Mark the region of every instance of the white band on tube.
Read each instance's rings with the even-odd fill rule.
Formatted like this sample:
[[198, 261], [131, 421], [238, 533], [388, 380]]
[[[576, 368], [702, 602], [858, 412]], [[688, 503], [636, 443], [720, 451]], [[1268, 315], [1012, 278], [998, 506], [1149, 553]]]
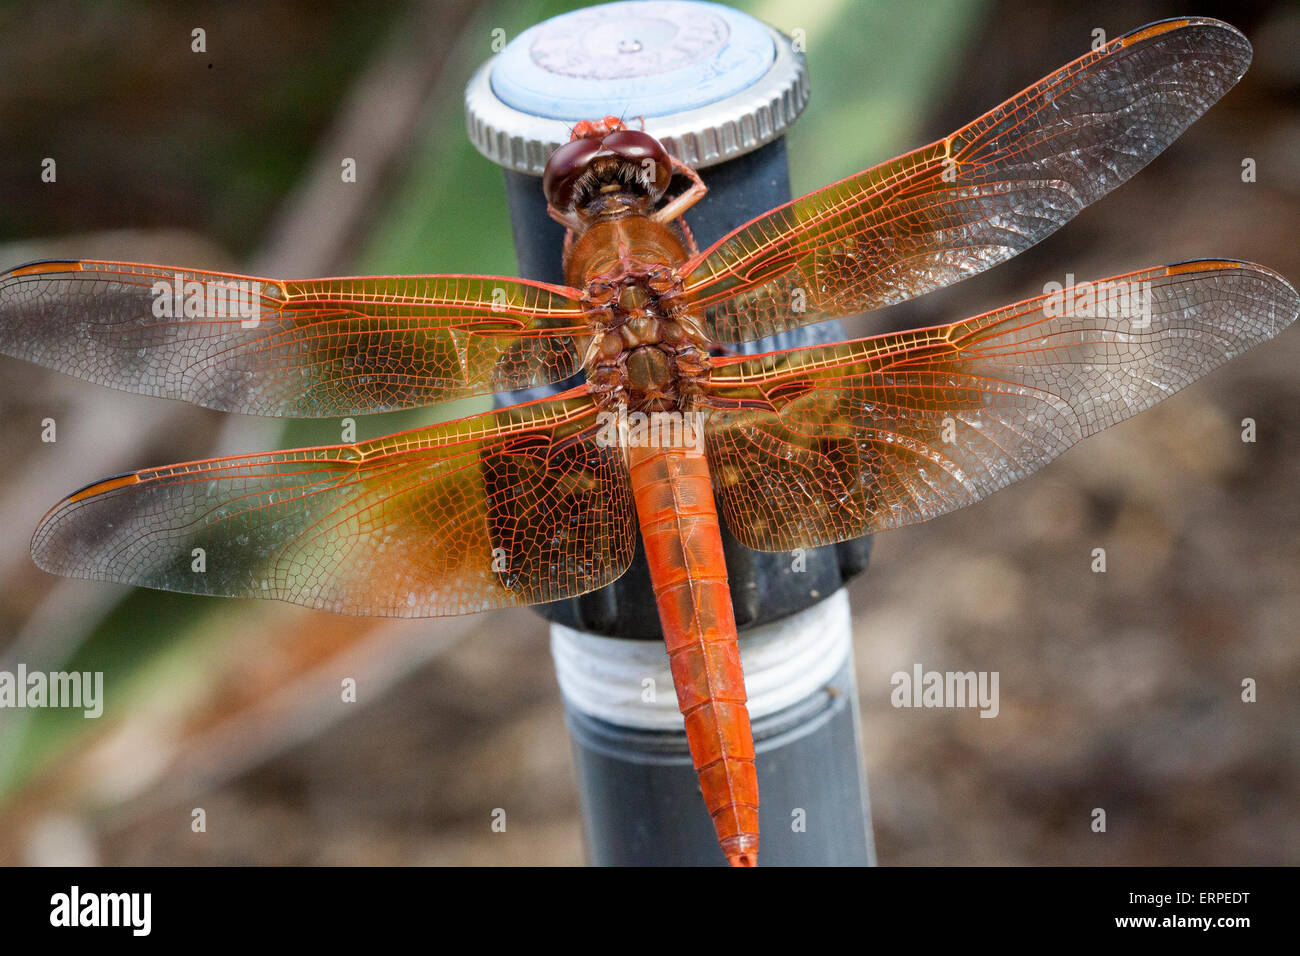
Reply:
[[[551, 647], [559, 685], [569, 708], [618, 726], [649, 730], [682, 730], [684, 725], [677, 701], [664, 645], [658, 642], [602, 637], [551, 623]], [[851, 649], [851, 622], [848, 595], [842, 587], [824, 600], [789, 617], [747, 630], [740, 643], [751, 721], [781, 710], [809, 697], [832, 679], [849, 657]]]

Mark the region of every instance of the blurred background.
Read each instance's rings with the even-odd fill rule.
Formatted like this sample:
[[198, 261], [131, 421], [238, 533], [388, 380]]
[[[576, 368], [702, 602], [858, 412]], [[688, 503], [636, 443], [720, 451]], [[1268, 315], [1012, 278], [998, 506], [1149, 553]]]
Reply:
[[[1300, 857], [1300, 334], [1293, 329], [1165, 403], [1079, 446], [1035, 476], [949, 518], [879, 536], [869, 572], [851, 586], [865, 753], [881, 864], [1284, 864]], [[413, 623], [348, 619], [275, 603], [223, 601], [58, 579], [36, 570], [26, 553], [31, 529], [58, 497], [102, 475], [173, 461], [338, 440], [338, 422], [281, 424], [125, 395], [0, 357], [0, 668], [104, 670], [106, 713], [0, 710], [0, 863], [580, 864], [584, 859], [578, 803], [544, 620], [525, 610]], [[501, 27], [509, 37], [578, 3], [448, 0], [381, 7], [337, 2], [123, 4], [53, 0], [0, 7], [1, 268], [49, 256], [105, 257], [274, 275], [515, 271], [501, 173], [467, 143], [462, 90]], [[1215, 15], [1243, 29], [1256, 49], [1246, 78], [1143, 173], [1039, 246], [988, 273], [889, 312], [888, 321], [922, 324], [953, 320], [1041, 292], [1044, 281], [1091, 278], [1204, 255], [1256, 260], [1300, 280], [1300, 9], [1293, 3], [1156, 2], [767, 0], [734, 4], [785, 31], [805, 30], [814, 98], [787, 141], [795, 193], [802, 193], [946, 134], [1086, 50], [1096, 27], [1112, 37], [1163, 16]], [[928, 669], [1000, 671], [1001, 715], [993, 721], [969, 711], [892, 709], [889, 676], [917, 661]], [[431, 419], [423, 412], [357, 419], [359, 441]], [[341, 678], [357, 678], [360, 702], [340, 703]], [[1088, 571], [1094, 547], [1107, 548], [1108, 574]], [[340, 183], [341, 157], [357, 159], [357, 183]], [[1107, 809], [1108, 833], [1089, 831], [1091, 808]], [[57, 159], [57, 184], [39, 182], [42, 158]], [[1259, 681], [1259, 702], [1240, 702], [1242, 679]], [[207, 810], [207, 833], [190, 832], [191, 808]], [[44, 417], [58, 421], [58, 443], [39, 441]], [[507, 833], [489, 829], [496, 807], [510, 814]], [[1257, 443], [1239, 440], [1245, 417], [1258, 422]], [[1243, 158], [1256, 159], [1258, 182], [1241, 182]], [[206, 52], [191, 52], [193, 28], [206, 30]]]

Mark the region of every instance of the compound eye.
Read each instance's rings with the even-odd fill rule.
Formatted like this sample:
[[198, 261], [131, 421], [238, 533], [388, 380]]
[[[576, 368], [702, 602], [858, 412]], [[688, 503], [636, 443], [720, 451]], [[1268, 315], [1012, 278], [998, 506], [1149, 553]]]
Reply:
[[653, 199], [658, 200], [668, 188], [673, 175], [672, 162], [666, 150], [659, 141], [647, 133], [637, 130], [621, 129], [604, 137], [602, 143], [604, 149], [638, 165], [643, 171]]
[[574, 140], [561, 146], [554, 151], [548, 161], [543, 174], [543, 191], [549, 203], [558, 210], [565, 211], [571, 209], [574, 201], [574, 188], [578, 180], [586, 170], [592, 158], [601, 148], [600, 140], [589, 138]]

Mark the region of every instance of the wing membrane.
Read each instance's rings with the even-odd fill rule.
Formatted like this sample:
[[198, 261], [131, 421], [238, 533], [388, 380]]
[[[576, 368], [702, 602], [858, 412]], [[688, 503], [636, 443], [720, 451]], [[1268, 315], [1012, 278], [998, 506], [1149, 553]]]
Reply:
[[278, 416], [317, 417], [385, 411], [564, 380], [579, 367], [575, 338], [586, 330], [575, 290], [512, 279], [480, 276], [363, 277], [285, 281], [137, 264], [83, 260], [33, 263], [0, 276], [0, 351], [89, 381], [137, 393], [179, 399], [220, 410]]
[[1300, 307], [1295, 290], [1272, 271], [1247, 263], [1216, 261], [1167, 266], [1074, 287], [946, 326], [886, 335], [834, 345], [719, 361], [707, 390], [708, 454], [727, 523], [743, 545], [759, 550], [783, 550], [829, 543], [932, 518], [969, 504], [1039, 469], [1077, 441], [1149, 407], [1293, 322]]
[[31, 545], [36, 564], [54, 573], [199, 594], [279, 599], [340, 613], [411, 617], [455, 614], [569, 598], [612, 582], [626, 569], [634, 551], [635, 515], [621, 451], [597, 443], [596, 407], [583, 388], [549, 399], [359, 444], [293, 450], [150, 469], [97, 483], [65, 499], [42, 520]]
[[731, 233], [683, 267], [686, 290], [705, 314], [710, 337], [723, 344], [751, 340], [827, 318], [855, 314], [896, 303], [973, 275], [1035, 244], [1146, 165], [1238, 80], [1250, 63], [1251, 47], [1236, 29], [1215, 20], [1189, 19], [1150, 24], [1070, 63], [952, 135], [773, 210]]

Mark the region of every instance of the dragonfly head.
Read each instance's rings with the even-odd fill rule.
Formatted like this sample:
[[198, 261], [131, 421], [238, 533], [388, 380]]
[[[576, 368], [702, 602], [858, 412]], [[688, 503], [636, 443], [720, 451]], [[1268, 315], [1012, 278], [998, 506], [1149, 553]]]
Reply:
[[548, 203], [560, 212], [569, 212], [583, 207], [592, 200], [615, 193], [648, 198], [652, 204], [658, 201], [667, 189], [673, 175], [672, 162], [665, 148], [652, 136], [642, 131], [629, 129], [614, 116], [599, 121], [578, 123], [574, 128], [571, 141], [555, 150], [546, 165], [543, 177], [543, 187]]

